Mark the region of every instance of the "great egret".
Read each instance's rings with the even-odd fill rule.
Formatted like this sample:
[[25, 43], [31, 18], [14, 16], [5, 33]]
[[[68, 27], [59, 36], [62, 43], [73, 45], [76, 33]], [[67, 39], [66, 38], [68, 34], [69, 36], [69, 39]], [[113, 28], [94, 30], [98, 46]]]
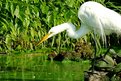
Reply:
[[76, 31], [76, 30], [75, 26], [71, 23], [64, 23], [53, 27], [49, 30], [48, 34], [43, 37], [37, 44], [38, 45], [49, 38], [59, 33], [64, 31], [65, 30], [66, 30], [69, 37], [74, 38], [74, 39], [79, 38], [85, 35], [90, 32], [93, 32], [95, 34], [101, 35], [99, 36], [101, 37], [103, 42], [106, 43], [106, 36], [104, 35], [110, 35], [108, 34], [114, 33], [121, 34], [121, 15], [114, 11], [110, 9], [105, 7], [101, 4], [93, 1], [89, 1], [84, 3], [83, 3], [79, 9], [78, 14], [78, 16], [81, 21], [81, 25], [80, 29]]
[[[108, 35], [112, 33], [114, 33], [121, 34], [121, 15], [114, 11], [108, 8], [107, 8], [101, 4], [93, 1], [89, 1], [84, 3], [83, 3], [79, 9], [78, 14], [78, 16], [81, 21], [81, 25], [80, 29], [76, 31], [76, 30], [75, 26], [71, 23], [64, 23], [53, 27], [49, 30], [48, 34], [43, 37], [37, 44], [38, 45], [49, 38], [59, 33], [64, 31], [65, 30], [66, 30], [69, 37], [74, 38], [79, 38], [85, 35], [90, 32], [93, 32], [95, 37], [96, 33], [98, 35], [101, 37], [103, 42], [106, 43], [106, 35]], [[94, 70], [95, 58], [92, 66], [92, 67]], [[96, 47], [95, 50], [94, 59], [96, 56]], [[94, 39], [94, 40], [96, 44], [96, 39]]]

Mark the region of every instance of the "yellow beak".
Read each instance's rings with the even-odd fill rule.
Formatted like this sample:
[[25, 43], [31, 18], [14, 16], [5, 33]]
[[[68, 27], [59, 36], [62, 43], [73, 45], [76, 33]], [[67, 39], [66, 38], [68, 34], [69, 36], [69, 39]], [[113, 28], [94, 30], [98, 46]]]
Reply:
[[37, 46], [41, 43], [48, 39], [49, 35], [53, 33], [49, 33], [45, 35], [35, 46]]

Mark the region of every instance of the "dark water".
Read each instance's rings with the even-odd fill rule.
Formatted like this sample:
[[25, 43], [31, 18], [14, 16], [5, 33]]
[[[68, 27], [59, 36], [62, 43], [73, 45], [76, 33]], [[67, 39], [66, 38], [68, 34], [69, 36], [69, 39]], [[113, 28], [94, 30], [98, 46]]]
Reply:
[[35, 54], [37, 55], [31, 54], [27, 55], [23, 55], [11, 56], [10, 55], [8, 56], [0, 56], [0, 81], [83, 81], [84, 79], [84, 71], [88, 70], [89, 66], [89, 61], [82, 61], [78, 62], [68, 61], [59, 62], [55, 61], [50, 61], [46, 60], [46, 56], [40, 55], [42, 54]]

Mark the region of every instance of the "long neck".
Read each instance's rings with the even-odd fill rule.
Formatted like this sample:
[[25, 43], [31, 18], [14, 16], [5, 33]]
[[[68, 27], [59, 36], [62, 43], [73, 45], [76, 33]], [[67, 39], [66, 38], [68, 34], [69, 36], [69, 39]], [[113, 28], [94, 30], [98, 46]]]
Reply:
[[75, 39], [79, 38], [85, 35], [90, 31], [87, 26], [85, 26], [82, 22], [80, 29], [76, 31], [76, 30], [75, 26], [71, 23], [65, 23], [67, 27], [67, 30], [66, 28], [68, 36]]

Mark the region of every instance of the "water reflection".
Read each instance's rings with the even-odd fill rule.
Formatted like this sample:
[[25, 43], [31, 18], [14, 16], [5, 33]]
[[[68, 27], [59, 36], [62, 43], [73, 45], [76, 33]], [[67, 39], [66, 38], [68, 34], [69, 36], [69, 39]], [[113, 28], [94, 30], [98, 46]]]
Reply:
[[[47, 61], [45, 57], [36, 57], [37, 58], [32, 57], [30, 62], [30, 57], [29, 59], [27, 58], [22, 58], [21, 60], [19, 59], [14, 59], [13, 61], [11, 60], [10, 64], [5, 65], [3, 64], [7, 62], [2, 62], [3, 65], [1, 65], [0, 72], [0, 81], [4, 80], [11, 81], [22, 81], [20, 80], [27, 81], [39, 81], [43, 80], [47, 81], [51, 80], [60, 81], [68, 81], [79, 80], [83, 81], [84, 77], [84, 71], [87, 70], [88, 70], [89, 62], [85, 61], [86, 62], [81, 61], [83, 62], [72, 62], [74, 61], [69, 62], [65, 61], [66, 62], [60, 62], [52, 61], [54, 62], [48, 61]], [[43, 60], [41, 59], [43, 58]]]

